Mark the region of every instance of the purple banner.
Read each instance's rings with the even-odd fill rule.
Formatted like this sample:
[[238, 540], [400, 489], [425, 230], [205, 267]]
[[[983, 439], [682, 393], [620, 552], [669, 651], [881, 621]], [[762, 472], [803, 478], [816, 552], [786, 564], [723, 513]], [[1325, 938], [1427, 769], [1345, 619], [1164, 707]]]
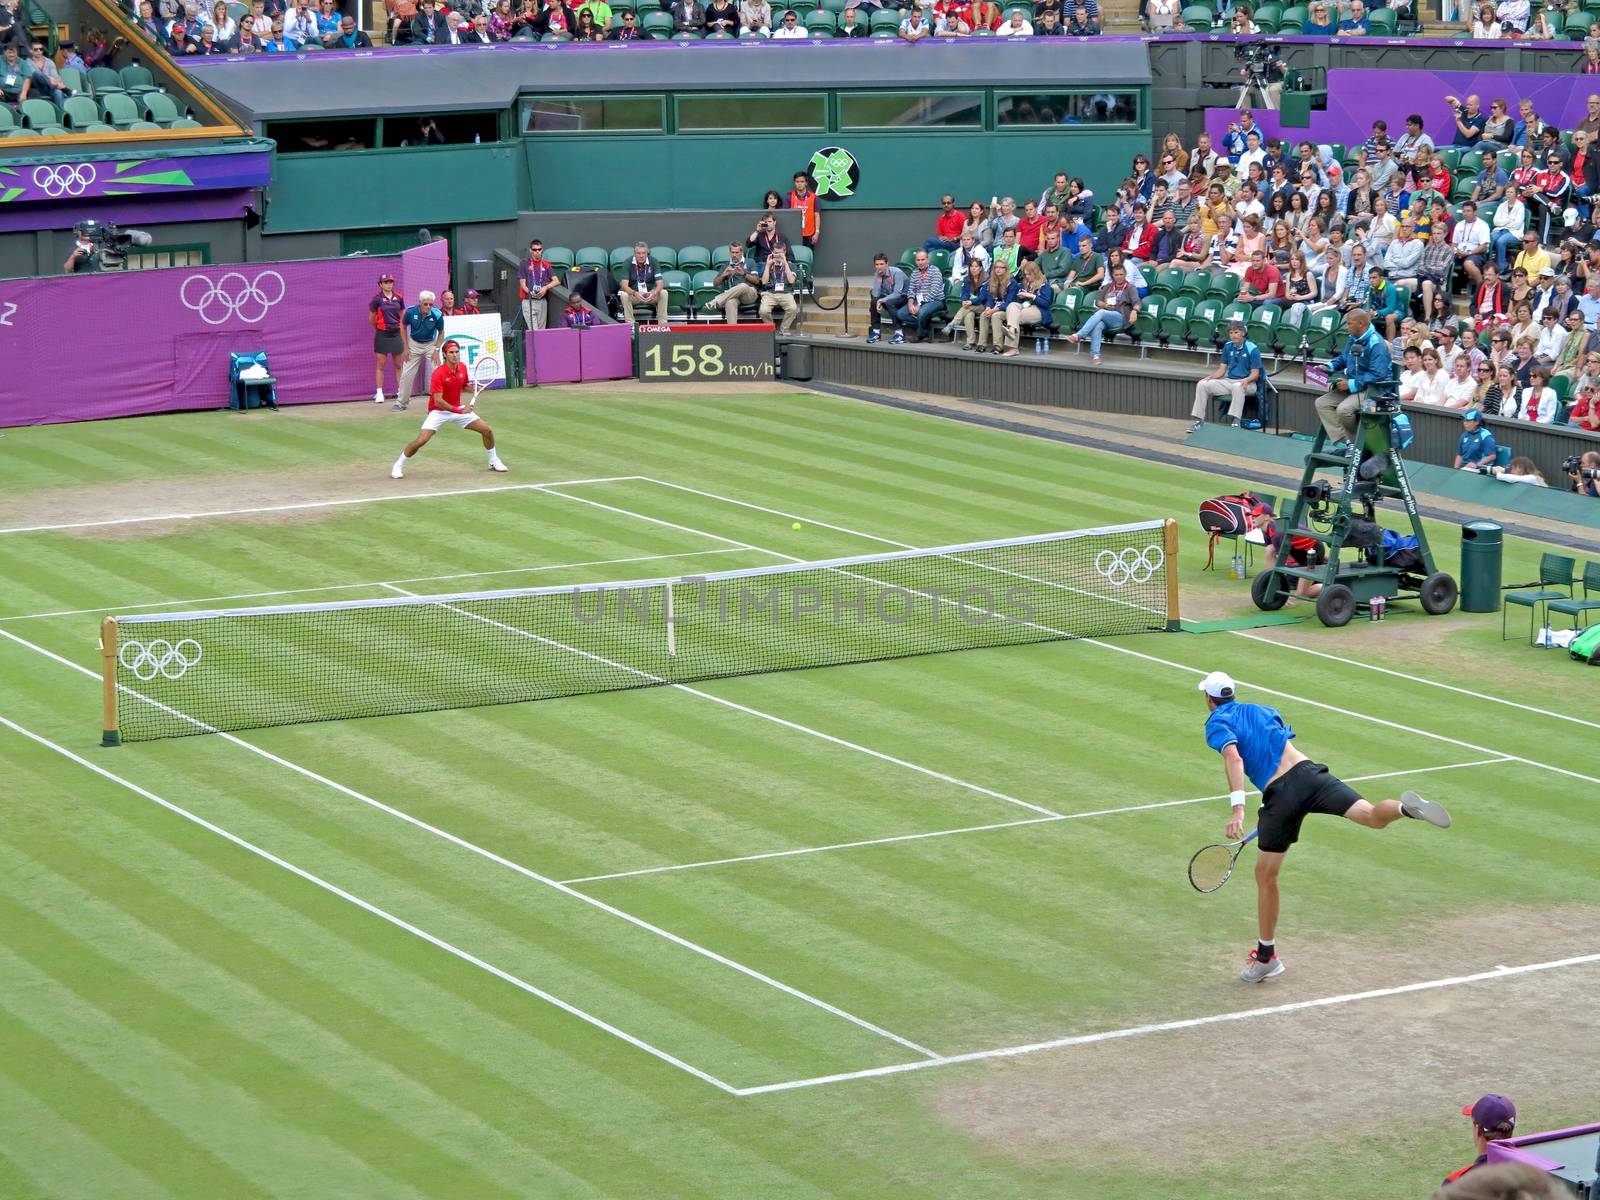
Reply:
[[[1413, 112], [1423, 117], [1425, 130], [1439, 146], [1452, 144], [1456, 132], [1453, 115], [1443, 97], [1477, 95], [1486, 113], [1492, 99], [1503, 98], [1515, 120], [1519, 101], [1529, 98], [1541, 119], [1562, 129], [1574, 128], [1587, 116], [1586, 97], [1600, 92], [1600, 80], [1584, 75], [1511, 74], [1502, 72], [1446, 72], [1357, 69], [1335, 69], [1328, 72], [1328, 109], [1311, 113], [1309, 128], [1281, 127], [1278, 112], [1252, 109], [1254, 120], [1263, 130], [1265, 138], [1280, 136], [1289, 142], [1342, 143], [1353, 149], [1368, 139], [1374, 119], [1386, 120], [1391, 139], [1404, 134], [1406, 117]], [[1233, 109], [1207, 109], [1205, 128], [1217, 143], [1238, 115]]]
[[251, 152], [196, 155], [165, 155], [155, 158], [133, 157], [129, 160], [108, 157], [67, 159], [0, 167], [0, 205], [54, 202], [95, 198], [167, 194], [208, 190], [229, 190], [267, 186], [270, 179], [271, 151], [265, 147]]
[[[0, 360], [6, 364], [7, 386], [0, 390], [0, 428], [227, 406], [229, 398], [229, 354], [266, 349], [280, 404], [332, 402], [370, 396], [373, 384], [373, 337], [368, 307], [381, 273], [394, 273], [398, 291], [410, 301], [420, 290], [444, 291], [448, 270], [447, 243], [440, 241], [392, 256], [182, 268], [0, 281]], [[94, 364], [92, 372], [62, 371], [56, 349], [68, 342], [73, 362]]]

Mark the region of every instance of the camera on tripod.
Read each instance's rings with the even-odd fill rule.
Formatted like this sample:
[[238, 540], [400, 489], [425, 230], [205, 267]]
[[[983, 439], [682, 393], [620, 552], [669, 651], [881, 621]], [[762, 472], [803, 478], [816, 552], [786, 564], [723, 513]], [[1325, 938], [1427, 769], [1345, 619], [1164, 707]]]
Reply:
[[79, 241], [86, 244], [87, 249], [84, 266], [80, 269], [88, 271], [118, 270], [124, 268], [128, 246], [150, 246], [153, 242], [153, 236], [143, 230], [124, 230], [111, 223], [86, 218], [73, 227]]
[[1248, 42], [1236, 43], [1233, 49], [1234, 57], [1250, 69], [1258, 69], [1264, 71], [1276, 58], [1271, 44], [1265, 41]]

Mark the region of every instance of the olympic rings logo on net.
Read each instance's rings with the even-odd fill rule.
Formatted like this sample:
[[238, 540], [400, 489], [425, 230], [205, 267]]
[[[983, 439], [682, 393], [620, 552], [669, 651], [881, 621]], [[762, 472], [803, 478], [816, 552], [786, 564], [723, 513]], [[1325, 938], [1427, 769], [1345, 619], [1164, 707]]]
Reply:
[[177, 680], [202, 660], [202, 646], [193, 639], [183, 639], [174, 644], [161, 638], [146, 643], [135, 640], [122, 641], [117, 655], [120, 663], [138, 679], [147, 682], [159, 675], [171, 680]]
[[252, 281], [240, 272], [230, 271], [213, 280], [203, 275], [194, 275], [186, 278], [180, 288], [180, 301], [209, 325], [221, 325], [233, 318], [252, 324], [262, 320], [273, 307], [285, 298], [286, 284], [281, 274], [274, 270], [263, 270]]
[[1149, 545], [1142, 549], [1130, 547], [1119, 552], [1108, 549], [1100, 551], [1094, 559], [1094, 569], [1114, 587], [1124, 587], [1131, 583], [1141, 584], [1149, 581], [1165, 562], [1163, 548], [1158, 545]]
[[54, 198], [64, 195], [81, 196], [97, 178], [97, 171], [91, 163], [76, 164], [45, 165], [35, 168], [32, 174], [33, 183], [49, 197]]

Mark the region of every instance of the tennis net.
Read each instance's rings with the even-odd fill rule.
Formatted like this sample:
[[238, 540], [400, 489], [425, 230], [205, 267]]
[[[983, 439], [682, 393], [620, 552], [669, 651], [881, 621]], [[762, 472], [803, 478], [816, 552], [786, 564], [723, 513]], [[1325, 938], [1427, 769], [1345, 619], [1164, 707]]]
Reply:
[[1015, 644], [1176, 628], [1176, 525], [1155, 521], [1029, 537], [664, 579], [309, 604], [109, 617], [102, 625], [107, 743], [220, 731], [531, 701], [613, 690]]

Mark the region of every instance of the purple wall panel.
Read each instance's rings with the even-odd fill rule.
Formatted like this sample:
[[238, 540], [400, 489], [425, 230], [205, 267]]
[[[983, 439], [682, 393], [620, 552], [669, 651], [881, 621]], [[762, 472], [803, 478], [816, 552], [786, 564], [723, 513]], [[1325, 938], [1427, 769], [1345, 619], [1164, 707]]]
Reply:
[[586, 332], [581, 347], [583, 380], [632, 378], [634, 374], [633, 346], [634, 340], [632, 327], [625, 324], [596, 326]]
[[[1358, 145], [1368, 139], [1374, 119], [1387, 120], [1391, 138], [1404, 134], [1406, 115], [1416, 113], [1424, 117], [1425, 129], [1438, 145], [1450, 145], [1455, 135], [1454, 117], [1442, 98], [1447, 95], [1478, 95], [1486, 112], [1492, 99], [1505, 98], [1514, 117], [1521, 98], [1531, 99], [1541, 118], [1565, 130], [1575, 127], [1586, 115], [1586, 97], [1600, 91], [1600, 82], [1583, 75], [1543, 75], [1494, 72], [1441, 72], [1390, 70], [1338, 69], [1328, 71], [1329, 97], [1327, 112], [1312, 112], [1310, 128], [1280, 127], [1276, 112], [1255, 109], [1252, 115], [1268, 137], [1280, 135], [1289, 140]], [[1237, 114], [1232, 109], [1208, 109], [1205, 127], [1216, 142]]]
[[559, 383], [578, 382], [583, 378], [580, 345], [583, 338], [589, 336], [589, 331], [559, 328], [526, 331], [526, 345], [527, 381], [535, 386]]
[[[6, 362], [7, 386], [0, 390], [0, 428], [226, 406], [229, 396], [227, 357], [232, 351], [267, 350], [281, 404], [328, 402], [370, 395], [373, 357], [368, 305], [380, 273], [391, 271], [408, 300], [422, 289], [443, 290], [447, 269], [447, 243], [438, 242], [394, 256], [202, 267], [0, 281], [0, 361]], [[74, 361], [95, 364], [92, 372], [61, 372], [59, 355], [40, 350], [69, 343]]]

